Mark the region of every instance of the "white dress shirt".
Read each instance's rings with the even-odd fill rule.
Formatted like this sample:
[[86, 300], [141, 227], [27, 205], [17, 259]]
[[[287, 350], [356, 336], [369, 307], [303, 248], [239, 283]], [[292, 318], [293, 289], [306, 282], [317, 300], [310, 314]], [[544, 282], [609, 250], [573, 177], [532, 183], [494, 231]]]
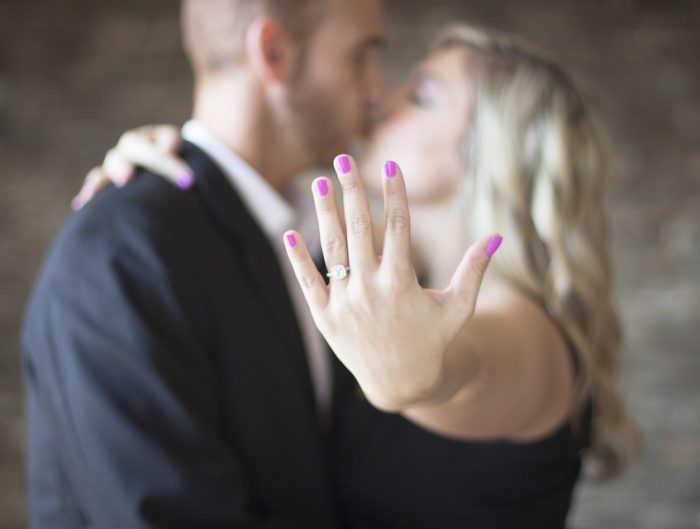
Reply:
[[327, 413], [330, 405], [332, 386], [332, 376], [330, 360], [325, 342], [315, 325], [286, 253], [283, 243], [283, 234], [290, 229], [295, 229], [300, 232], [312, 256], [320, 254], [320, 244], [317, 225], [310, 192], [304, 197], [300, 194], [294, 198], [299, 202], [293, 206], [290, 201], [282, 196], [250, 165], [227, 147], [201, 124], [190, 120], [183, 126], [182, 137], [205, 152], [226, 176], [274, 249], [295, 310], [305, 348], [317, 405], [323, 414]]

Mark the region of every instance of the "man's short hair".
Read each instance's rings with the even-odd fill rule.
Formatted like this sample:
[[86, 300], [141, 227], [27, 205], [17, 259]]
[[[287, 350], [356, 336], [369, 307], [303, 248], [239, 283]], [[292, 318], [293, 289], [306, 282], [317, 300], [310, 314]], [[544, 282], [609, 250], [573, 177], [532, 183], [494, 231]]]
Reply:
[[240, 64], [245, 52], [245, 36], [247, 28], [256, 17], [264, 15], [275, 18], [294, 41], [303, 45], [323, 17], [325, 5], [330, 0], [183, 0], [182, 9], [183, 43], [195, 73], [212, 73]]

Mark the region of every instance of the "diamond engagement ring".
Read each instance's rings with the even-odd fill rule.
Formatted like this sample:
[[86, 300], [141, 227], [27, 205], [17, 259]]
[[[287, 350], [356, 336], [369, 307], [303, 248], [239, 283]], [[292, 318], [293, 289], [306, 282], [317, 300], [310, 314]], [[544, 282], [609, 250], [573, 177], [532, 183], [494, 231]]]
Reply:
[[346, 278], [350, 270], [350, 268], [341, 264], [337, 264], [331, 268], [330, 272], [326, 273], [327, 277], [342, 280]]

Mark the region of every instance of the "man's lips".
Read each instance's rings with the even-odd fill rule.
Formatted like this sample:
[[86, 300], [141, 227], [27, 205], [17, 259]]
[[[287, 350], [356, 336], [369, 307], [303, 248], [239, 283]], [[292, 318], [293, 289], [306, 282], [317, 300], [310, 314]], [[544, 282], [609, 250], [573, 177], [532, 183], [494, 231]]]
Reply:
[[373, 122], [369, 121], [363, 124], [360, 130], [360, 134], [363, 139], [369, 139], [369, 138], [373, 133], [375, 129], [375, 125]]

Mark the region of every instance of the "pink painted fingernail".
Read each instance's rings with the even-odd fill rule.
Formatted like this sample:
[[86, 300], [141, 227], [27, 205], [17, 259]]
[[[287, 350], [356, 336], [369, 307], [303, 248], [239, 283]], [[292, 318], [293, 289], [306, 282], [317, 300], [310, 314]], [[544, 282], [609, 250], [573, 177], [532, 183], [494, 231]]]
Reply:
[[339, 172], [344, 175], [349, 173], [351, 169], [351, 165], [349, 156], [345, 155], [341, 155], [336, 158], [335, 163], [336, 161], [336, 167]]
[[317, 180], [316, 185], [319, 196], [324, 197], [328, 195], [329, 190], [328, 185], [328, 181], [324, 178], [322, 178]]
[[83, 205], [83, 201], [80, 196], [77, 196], [72, 199], [71, 203], [71, 207], [74, 211], [78, 211]]
[[290, 233], [286, 235], [286, 240], [288, 245], [292, 248], [296, 247], [297, 243], [297, 239], [295, 235], [296, 234]]
[[387, 161], [384, 166], [384, 170], [386, 177], [390, 178], [394, 178], [396, 176], [397, 170], [397, 166], [395, 162], [391, 161]]
[[176, 179], [177, 186], [183, 189], [189, 189], [192, 185], [194, 181], [194, 176], [190, 170], [184, 170]]
[[494, 255], [499, 248], [501, 244], [503, 239], [501, 235], [496, 235], [490, 239], [485, 250], [486, 254], [490, 257]]

